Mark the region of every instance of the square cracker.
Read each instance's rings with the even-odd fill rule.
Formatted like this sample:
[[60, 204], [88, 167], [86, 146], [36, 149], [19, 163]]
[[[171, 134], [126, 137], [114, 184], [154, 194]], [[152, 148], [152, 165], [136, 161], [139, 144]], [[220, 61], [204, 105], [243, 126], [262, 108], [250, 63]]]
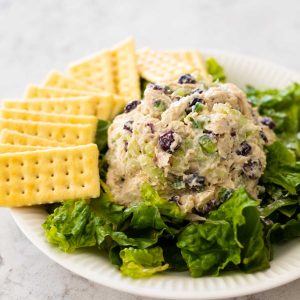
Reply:
[[21, 152], [31, 151], [40, 150], [44, 150], [49, 148], [50, 147], [32, 146], [24, 145], [20, 145], [2, 144], [0, 142], [0, 154], [8, 153]]
[[10, 130], [14, 130], [23, 133], [53, 140], [60, 142], [66, 143], [72, 145], [79, 145], [91, 143], [94, 141], [95, 135], [95, 129], [91, 125], [83, 124], [78, 125], [78, 124], [53, 123], [45, 122], [39, 122], [18, 120], [4, 119], [0, 119], [0, 130], [6, 129]]
[[115, 96], [113, 100], [114, 100], [113, 109], [112, 109], [110, 118], [112, 119], [117, 115], [123, 111], [125, 106], [127, 102], [123, 97]]
[[0, 192], [0, 206], [6, 206], [10, 207], [19, 206], [27, 206], [48, 203], [61, 202], [68, 199], [93, 198], [100, 196], [99, 172], [98, 167], [98, 150], [95, 144], [81, 146], [32, 151], [4, 154], [0, 154], [0, 183], [1, 187]]
[[137, 99], [137, 100], [141, 98], [140, 83], [139, 73], [138, 73], [136, 57], [134, 39], [130, 38], [115, 46], [111, 53], [112, 57], [112, 61], [114, 73], [114, 78], [117, 94], [122, 97], [128, 100], [128, 101]]
[[193, 73], [195, 72], [199, 74], [202, 80], [206, 81], [210, 81], [210, 77], [207, 71], [205, 61], [200, 52], [201, 51], [195, 50], [180, 50], [178, 51], [165, 51], [165, 54], [166, 53], [175, 59], [182, 62], [182, 61], [185, 62], [190, 65], [193, 66], [194, 70]]
[[137, 55], [138, 69], [141, 77], [151, 82], [159, 82], [169, 80], [173, 80], [177, 79], [180, 75], [194, 72], [194, 67], [185, 61], [180, 61], [171, 55], [164, 51], [153, 50], [149, 48], [145, 48], [137, 51]]
[[44, 84], [45, 87], [51, 87], [63, 89], [79, 90], [84, 91], [96, 92], [99, 91], [95, 88], [81, 81], [64, 75], [59, 72], [55, 71], [51, 71], [53, 72], [49, 73]]
[[92, 126], [96, 129], [98, 120], [96, 116], [73, 115], [64, 114], [48, 113], [40, 111], [21, 110], [17, 109], [12, 109], [2, 108], [0, 111], [0, 118], [7, 119], [12, 119], [30, 121], [57, 123], [81, 124], [88, 124]]
[[68, 72], [70, 76], [87, 84], [92, 86], [98, 90], [106, 92], [115, 93], [115, 88], [113, 76], [113, 68], [112, 63], [111, 54], [109, 50], [103, 50], [101, 52], [83, 59], [79, 61], [72, 63], [68, 68]]
[[36, 111], [40, 111], [48, 113], [68, 114], [75, 115], [89, 115], [96, 116], [96, 110], [99, 100], [98, 96], [75, 96], [77, 97], [59, 98], [55, 98], [51, 99], [47, 98], [43, 99], [27, 99], [22, 101], [18, 100], [4, 99], [2, 102], [2, 107], [10, 109], [16, 109]]
[[53, 87], [47, 87], [39, 86], [31, 84], [27, 88], [25, 93], [25, 97], [26, 99], [35, 98], [63, 98], [68, 97], [89, 96], [93, 96], [97, 95], [97, 93], [90, 91], [77, 90], [73, 89], [69, 89]]
[[6, 129], [4, 129], [0, 131], [0, 143], [14, 145], [24, 145], [33, 146], [52, 147], [66, 147], [71, 145], [68, 145], [68, 144], [35, 136], [21, 133], [20, 132]]

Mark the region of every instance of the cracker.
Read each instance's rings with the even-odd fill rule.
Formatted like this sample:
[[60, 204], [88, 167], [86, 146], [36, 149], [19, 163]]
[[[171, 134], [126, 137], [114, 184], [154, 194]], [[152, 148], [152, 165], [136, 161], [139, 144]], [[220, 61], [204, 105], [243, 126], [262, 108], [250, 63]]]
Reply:
[[16, 109], [8, 109], [4, 108], [0, 110], [0, 118], [7, 119], [13, 119], [29, 121], [38, 121], [54, 123], [60, 123], [81, 124], [88, 124], [96, 128], [98, 120], [95, 116], [74, 115], [47, 113], [39, 111], [20, 110]]
[[138, 69], [141, 77], [151, 82], [157, 82], [169, 80], [173, 80], [177, 79], [180, 75], [194, 72], [194, 67], [184, 61], [179, 61], [167, 53], [168, 52], [154, 50], [147, 48], [145, 49], [137, 50], [137, 55]]
[[0, 119], [0, 130], [5, 129], [14, 130], [23, 133], [53, 140], [60, 142], [66, 143], [72, 145], [78, 145], [87, 144], [93, 142], [95, 137], [95, 129], [91, 125], [83, 124], [78, 125], [78, 124], [51, 123], [47, 122], [39, 122], [18, 120], [4, 119]]
[[202, 80], [206, 81], [210, 81], [210, 78], [206, 68], [205, 60], [203, 58], [199, 50], [182, 50], [180, 51], [166, 51], [164, 52], [171, 56], [176, 60], [185, 62], [190, 65], [194, 67], [193, 73], [195, 72], [199, 73], [200, 76]]
[[37, 111], [41, 111], [49, 113], [67, 114], [78, 115], [96, 115], [96, 110], [99, 100], [97, 96], [83, 96], [79, 97], [70, 98], [36, 99], [27, 99], [22, 101], [18, 100], [3, 100], [1, 105], [5, 108], [14, 109], [28, 110]]
[[19, 133], [21, 132], [5, 129], [4, 129], [0, 131], [0, 143], [14, 145], [25, 145], [32, 146], [53, 147], [66, 147], [71, 145], [68, 145], [68, 144], [51, 140], [31, 135], [25, 134]]
[[123, 111], [125, 106], [127, 102], [123, 97], [116, 96], [112, 99], [114, 100], [113, 105], [113, 109], [112, 109], [110, 118], [113, 119], [115, 116]]
[[108, 94], [107, 96], [102, 98], [101, 101], [99, 101], [97, 108], [97, 113], [96, 115], [98, 119], [105, 120], [110, 120], [111, 114], [114, 104], [114, 97], [112, 94]]
[[115, 93], [115, 88], [113, 74], [113, 68], [112, 63], [111, 54], [109, 50], [103, 50], [101, 52], [73, 63], [69, 66], [68, 71], [69, 75], [74, 78], [94, 87], [98, 90], [113, 93]]
[[49, 147], [34, 146], [20, 145], [2, 144], [0, 142], [0, 154], [8, 153], [21, 152], [31, 151], [40, 150], [48, 149]]
[[45, 87], [34, 85], [33, 84], [28, 86], [25, 93], [25, 97], [26, 99], [35, 98], [60, 98], [71, 97], [86, 96], [90, 96], [97, 95], [97, 93], [90, 91], [86, 91], [70, 89], [57, 88], [53, 87]]
[[122, 97], [129, 100], [141, 99], [140, 80], [138, 72], [136, 59], [134, 39], [130, 38], [115, 46], [111, 53], [112, 57], [112, 61], [114, 73], [114, 78], [116, 89], [117, 94]]
[[57, 88], [64, 89], [79, 90], [84, 91], [97, 92], [97, 89], [81, 81], [64, 75], [59, 72], [55, 71], [52, 71], [47, 77], [44, 86], [47, 87]]
[[0, 187], [0, 206], [14, 207], [19, 206], [25, 206], [49, 203], [60, 202], [70, 199], [85, 199], [98, 197], [100, 193], [98, 162], [98, 150], [96, 144], [91, 144], [82, 146], [41, 150], [4, 154], [0, 154]]

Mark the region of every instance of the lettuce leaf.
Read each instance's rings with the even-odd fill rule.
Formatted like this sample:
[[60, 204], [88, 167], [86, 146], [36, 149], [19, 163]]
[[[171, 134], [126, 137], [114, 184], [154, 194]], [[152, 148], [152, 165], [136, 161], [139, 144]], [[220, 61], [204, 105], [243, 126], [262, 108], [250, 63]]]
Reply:
[[297, 194], [297, 188], [300, 184], [300, 166], [296, 164], [296, 159], [292, 152], [280, 141], [276, 141], [271, 145], [267, 147], [267, 166], [264, 172], [262, 179], [262, 183], [270, 183], [275, 184], [282, 187], [287, 190], [290, 194], [294, 195]]
[[[299, 205], [299, 201], [297, 199], [285, 198], [281, 199], [277, 199], [271, 202], [271, 203], [264, 207], [259, 208], [261, 217], [265, 218], [270, 216], [273, 213], [278, 210], [282, 212], [281, 208], [288, 207], [298, 205]], [[288, 216], [291, 217], [291, 215]]]
[[241, 268], [245, 271], [250, 272], [264, 269], [269, 266], [267, 252], [264, 242], [263, 227], [261, 223], [259, 213], [257, 208], [258, 202], [253, 200], [247, 193], [244, 188], [239, 188], [231, 197], [216, 210], [210, 213], [205, 223], [201, 224], [191, 224], [187, 226], [179, 236], [177, 245], [181, 250], [183, 256], [193, 277], [197, 277], [207, 275], [219, 275], [220, 271], [233, 264], [234, 265]]
[[226, 77], [224, 71], [224, 70], [220, 64], [219, 66], [219, 64], [215, 58], [211, 57], [206, 60], [206, 65], [208, 73], [213, 76], [213, 81], [215, 81], [217, 80], [221, 82], [225, 82], [226, 81]]
[[168, 268], [168, 264], [164, 264], [163, 250], [159, 247], [154, 247], [156, 248], [142, 249], [126, 248], [120, 251], [120, 256], [122, 260], [122, 264], [120, 268], [121, 272], [125, 275], [134, 278], [142, 278], [151, 276], [156, 273], [164, 271]]
[[95, 230], [94, 222], [95, 220], [94, 216], [90, 211], [88, 203], [84, 200], [72, 201], [74, 200], [70, 200], [54, 210], [54, 213], [48, 216], [43, 226], [48, 242], [57, 246], [64, 252], [73, 252], [76, 248], [88, 247], [96, 245]]
[[180, 222], [185, 218], [185, 216], [182, 212], [177, 204], [173, 202], [168, 201], [165, 199], [161, 198], [157, 192], [150, 184], [146, 183], [144, 183], [141, 188], [141, 196], [144, 201], [147, 202], [151, 203], [151, 205], [155, 205], [159, 210], [162, 215], [172, 218], [174, 222], [176, 220]]
[[110, 122], [103, 120], [98, 120], [96, 132], [95, 138], [95, 142], [97, 145], [100, 153], [101, 152], [105, 152], [105, 151], [107, 148], [108, 133], [108, 129], [110, 124]]
[[95, 143], [97, 144], [99, 151], [99, 168], [100, 178], [104, 179], [105, 181], [106, 177], [108, 166], [106, 158], [107, 147], [108, 139], [108, 130], [110, 123], [110, 122], [103, 120], [98, 120], [96, 132], [95, 137]]
[[300, 214], [295, 218], [297, 219], [292, 219], [287, 222], [284, 224], [275, 223], [270, 226], [267, 233], [267, 240], [271, 243], [282, 243], [286, 241], [290, 240], [296, 237], [300, 237]]
[[300, 154], [300, 138], [299, 134], [300, 128], [300, 83], [294, 83], [283, 89], [276, 89], [258, 90], [250, 86], [247, 87], [247, 96], [250, 102], [255, 106], [257, 106], [261, 115], [269, 117], [273, 119], [276, 125], [274, 130], [285, 146], [294, 151], [299, 158]]

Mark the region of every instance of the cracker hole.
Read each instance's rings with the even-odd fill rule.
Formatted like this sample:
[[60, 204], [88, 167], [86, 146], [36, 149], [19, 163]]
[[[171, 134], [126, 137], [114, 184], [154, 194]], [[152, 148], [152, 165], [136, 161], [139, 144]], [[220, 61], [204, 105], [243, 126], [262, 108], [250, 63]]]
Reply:
[[82, 188], [85, 188], [86, 187], [84, 183], [82, 186]]
[[52, 159], [50, 159], [50, 163], [53, 164], [54, 162], [54, 160]]
[[25, 191], [23, 190], [22, 189], [21, 194], [25, 194]]
[[40, 191], [40, 189], [37, 188], [36, 191], [38, 194]]
[[9, 182], [11, 180], [8, 178], [6, 178], [6, 182]]
[[65, 175], [68, 176], [69, 174], [69, 172], [66, 172]]
[[53, 191], [55, 191], [55, 188], [53, 187], [50, 189]]
[[64, 158], [64, 161], [67, 162], [68, 160], [68, 158]]
[[21, 178], [22, 181], [25, 179], [23, 175]]
[[81, 169], [80, 174], [84, 174], [84, 171], [82, 170]]
[[20, 166], [24, 166], [24, 163], [22, 162], [21, 161]]
[[77, 134], [76, 137], [78, 139], [81, 137]]
[[38, 179], [41, 177], [38, 175], [35, 176], [37, 180]]
[[9, 190], [8, 192], [7, 190], [6, 195], [9, 196], [10, 194]]
[[53, 173], [49, 176], [54, 177], [54, 174]]
[[39, 163], [39, 161], [35, 161], [35, 165], [38, 165]]

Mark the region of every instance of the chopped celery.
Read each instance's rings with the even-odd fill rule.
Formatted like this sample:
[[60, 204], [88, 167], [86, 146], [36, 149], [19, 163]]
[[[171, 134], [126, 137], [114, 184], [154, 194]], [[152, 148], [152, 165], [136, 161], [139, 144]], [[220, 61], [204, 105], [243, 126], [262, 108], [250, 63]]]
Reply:
[[216, 150], [216, 143], [211, 137], [207, 135], [204, 135], [199, 138], [199, 143], [205, 153], [210, 154], [214, 153]]
[[203, 109], [204, 105], [201, 103], [197, 103], [193, 106], [192, 111], [195, 112], [201, 112]]
[[167, 106], [165, 102], [161, 100], [156, 100], [153, 105], [155, 109], [156, 109], [161, 112], [165, 111], [167, 108]]

